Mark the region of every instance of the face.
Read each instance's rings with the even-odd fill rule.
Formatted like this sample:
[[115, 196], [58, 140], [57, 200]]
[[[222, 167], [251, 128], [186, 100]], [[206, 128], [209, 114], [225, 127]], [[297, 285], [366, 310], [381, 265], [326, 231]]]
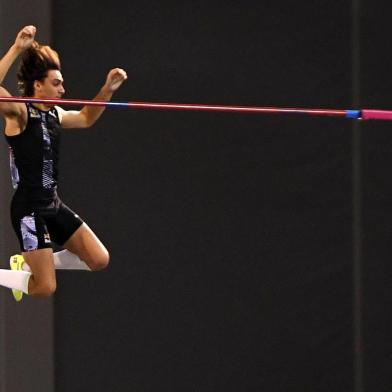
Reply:
[[61, 72], [57, 70], [49, 70], [46, 78], [42, 81], [34, 81], [34, 96], [40, 98], [49, 98], [47, 99], [61, 98], [65, 92], [63, 84], [64, 82]]

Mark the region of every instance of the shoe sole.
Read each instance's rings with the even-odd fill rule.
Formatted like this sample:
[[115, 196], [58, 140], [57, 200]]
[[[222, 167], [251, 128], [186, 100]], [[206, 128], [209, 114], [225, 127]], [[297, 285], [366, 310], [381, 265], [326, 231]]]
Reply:
[[[10, 266], [11, 270], [15, 271], [19, 271], [22, 270], [23, 260], [21, 261], [18, 259], [22, 257], [21, 255], [15, 255], [10, 257]], [[19, 290], [13, 289], [12, 288], [12, 292], [14, 299], [18, 302], [20, 302], [22, 300], [23, 296], [23, 292]]]

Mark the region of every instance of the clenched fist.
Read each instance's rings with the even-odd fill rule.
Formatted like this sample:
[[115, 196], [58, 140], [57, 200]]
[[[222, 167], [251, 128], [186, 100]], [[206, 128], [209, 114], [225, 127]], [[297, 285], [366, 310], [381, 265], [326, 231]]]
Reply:
[[31, 25], [27, 26], [25, 26], [17, 35], [16, 39], [15, 40], [15, 45], [17, 49], [22, 51], [28, 49], [33, 44], [36, 32], [36, 27]]

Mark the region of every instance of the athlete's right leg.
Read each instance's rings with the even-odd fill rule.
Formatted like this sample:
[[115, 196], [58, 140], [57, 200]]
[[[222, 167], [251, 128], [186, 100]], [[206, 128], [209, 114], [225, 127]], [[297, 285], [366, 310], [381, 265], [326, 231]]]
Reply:
[[53, 250], [50, 248], [46, 248], [22, 253], [25, 261], [29, 266], [32, 274], [30, 277], [28, 287], [28, 294], [34, 296], [50, 296], [56, 291], [56, 280], [53, 256]]
[[[53, 252], [51, 248], [46, 248], [22, 253], [24, 257], [16, 255], [11, 257], [10, 262], [11, 270], [0, 269], [0, 285], [12, 289], [13, 294], [16, 301], [21, 301], [23, 293], [35, 296], [48, 296], [54, 293], [56, 286], [56, 282], [53, 259]], [[28, 265], [28, 272], [24, 267]]]

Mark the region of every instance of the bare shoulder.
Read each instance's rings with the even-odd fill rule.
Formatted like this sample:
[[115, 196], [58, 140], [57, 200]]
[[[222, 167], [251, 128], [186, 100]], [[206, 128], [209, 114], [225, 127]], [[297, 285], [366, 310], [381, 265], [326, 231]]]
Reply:
[[62, 119], [64, 114], [66, 111], [62, 108], [59, 106], [55, 105], [54, 107], [56, 110], [58, 114], [59, 118], [60, 125], [62, 123]]
[[[10, 102], [2, 101], [0, 104], [0, 113], [8, 122], [17, 121], [23, 121], [23, 120], [27, 121], [27, 112], [26, 105], [23, 103]], [[5, 88], [0, 86], [0, 96], [5, 97], [11, 97], [11, 95]]]
[[86, 126], [86, 121], [85, 117], [81, 111], [73, 110], [65, 110], [59, 106], [55, 106], [59, 116], [59, 120], [62, 127], [63, 128], [85, 128]]
[[4, 132], [6, 136], [16, 136], [20, 134], [25, 130], [27, 123], [27, 112], [26, 108], [21, 108], [21, 114], [19, 115], [8, 114], [4, 115], [5, 119], [5, 127]]
[[[5, 127], [4, 131], [5, 135], [10, 136], [15, 136], [23, 132], [27, 124], [27, 119], [28, 117], [26, 105], [23, 103], [1, 102], [0, 105], [0, 114], [4, 117], [5, 121]], [[7, 90], [0, 86], [0, 96], [10, 96]]]

